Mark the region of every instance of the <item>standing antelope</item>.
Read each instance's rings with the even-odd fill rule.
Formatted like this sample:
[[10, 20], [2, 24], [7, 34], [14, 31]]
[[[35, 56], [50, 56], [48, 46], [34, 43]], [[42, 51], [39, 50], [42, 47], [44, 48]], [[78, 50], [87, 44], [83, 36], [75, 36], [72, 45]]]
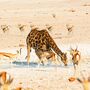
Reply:
[[81, 79], [76, 77], [72, 77], [68, 79], [71, 83], [72, 82], [76, 80], [80, 83], [81, 83], [84, 89], [85, 90], [90, 90], [90, 77], [89, 77], [86, 79], [82, 74], [82, 81]]
[[79, 62], [81, 57], [80, 53], [81, 52], [76, 49], [78, 48], [74, 49], [71, 48], [70, 53], [71, 54], [74, 67], [75, 71], [76, 70], [76, 66], [74, 65], [78, 65]]
[[90, 90], [90, 77], [87, 78], [89, 79], [85, 79], [83, 76], [83, 80], [82, 80], [78, 78], [77, 79], [78, 82], [81, 83], [84, 89], [85, 90]]
[[0, 58], [6, 57], [9, 58], [9, 59], [11, 63], [16, 60], [12, 60], [14, 59], [18, 59], [17, 58], [21, 52], [20, 53], [21, 49], [20, 47], [20, 51], [17, 50], [16, 52], [18, 52], [16, 54], [4, 52], [0, 52]]
[[6, 72], [4, 71], [0, 73], [0, 87], [2, 87], [2, 90], [11, 90], [10, 87], [11, 82], [12, 84], [13, 78], [10, 76], [12, 75], [10, 75]]

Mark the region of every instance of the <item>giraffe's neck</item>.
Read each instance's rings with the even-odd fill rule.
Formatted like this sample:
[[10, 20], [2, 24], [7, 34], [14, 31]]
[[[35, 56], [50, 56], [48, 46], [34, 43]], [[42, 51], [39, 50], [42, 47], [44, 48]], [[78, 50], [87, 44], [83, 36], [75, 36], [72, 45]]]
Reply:
[[54, 51], [56, 53], [60, 56], [64, 55], [63, 54], [63, 53], [58, 47], [54, 41], [54, 39], [51, 43], [50, 41], [50, 45], [51, 47]]
[[56, 53], [60, 56], [64, 55], [63, 54], [63, 53], [58, 47], [53, 39], [49, 34], [50, 33], [46, 32], [46, 37], [48, 42], [50, 46], [54, 51]]

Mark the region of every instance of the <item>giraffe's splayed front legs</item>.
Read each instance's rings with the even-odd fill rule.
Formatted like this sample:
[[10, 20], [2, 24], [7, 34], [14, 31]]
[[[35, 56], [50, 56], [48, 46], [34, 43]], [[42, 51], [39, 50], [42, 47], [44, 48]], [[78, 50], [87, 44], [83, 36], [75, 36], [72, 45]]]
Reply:
[[51, 61], [55, 62], [56, 65], [55, 53], [52, 51], [45, 50], [47, 51], [45, 51], [39, 50], [34, 51], [36, 52], [36, 54], [40, 60], [39, 59], [39, 64], [42, 64], [44, 67], [45, 63], [43, 62]]
[[30, 61], [30, 55], [28, 55], [24, 58], [27, 59], [27, 62], [29, 65]]
[[27, 55], [25, 59], [27, 59], [27, 62], [29, 66], [30, 60], [30, 53], [31, 49], [29, 45], [27, 45]]

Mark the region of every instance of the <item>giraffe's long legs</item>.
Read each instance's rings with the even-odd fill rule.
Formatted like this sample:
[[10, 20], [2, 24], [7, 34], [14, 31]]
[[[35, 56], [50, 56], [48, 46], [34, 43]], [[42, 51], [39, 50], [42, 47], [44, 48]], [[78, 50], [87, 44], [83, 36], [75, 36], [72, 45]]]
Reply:
[[26, 57], [28, 65], [30, 62], [30, 53], [31, 49], [30, 45], [27, 45], [27, 56]]

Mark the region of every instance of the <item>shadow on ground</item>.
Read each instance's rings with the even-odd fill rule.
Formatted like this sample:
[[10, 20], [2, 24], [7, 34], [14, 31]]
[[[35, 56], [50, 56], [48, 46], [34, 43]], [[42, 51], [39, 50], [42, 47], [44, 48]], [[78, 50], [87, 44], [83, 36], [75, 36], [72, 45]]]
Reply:
[[44, 65], [43, 64], [39, 64], [36, 62], [30, 62], [29, 64], [25, 61], [23, 60], [19, 60], [21, 61], [15, 61], [11, 63], [9, 62], [10, 63], [6, 62], [2, 62], [2, 65], [1, 63], [0, 68], [13, 68], [11, 67], [16, 68], [39, 68], [37, 67], [42, 68], [53, 68], [57, 67], [64, 68], [69, 68], [74, 66], [72, 64], [68, 64], [68, 66], [64, 66], [64, 64], [60, 64], [56, 65], [58, 64], [53, 64], [50, 62]]

